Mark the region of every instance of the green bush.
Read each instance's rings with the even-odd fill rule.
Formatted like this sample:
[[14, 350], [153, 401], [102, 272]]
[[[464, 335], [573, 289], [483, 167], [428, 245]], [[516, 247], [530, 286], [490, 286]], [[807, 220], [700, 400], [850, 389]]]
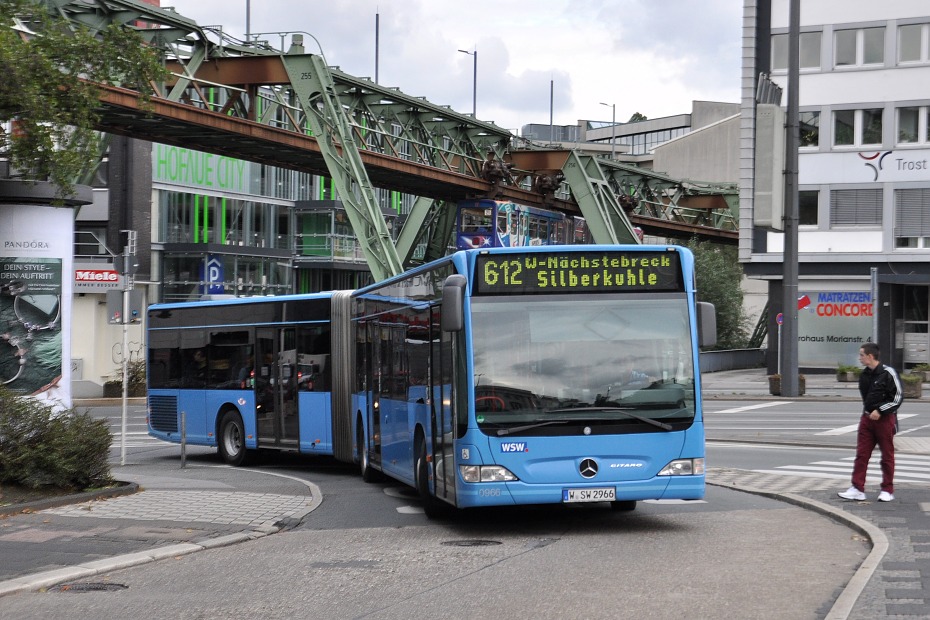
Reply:
[[57, 412], [50, 406], [30, 398], [17, 395], [0, 386], [0, 484], [14, 484], [34, 489], [49, 487], [76, 491], [108, 485], [112, 482], [108, 460], [109, 451], [112, 440], [106, 421], [92, 418], [89, 414], [69, 410]]
[[[127, 365], [128, 386], [127, 391], [127, 396], [132, 397], [141, 397], [146, 395], [146, 368], [144, 360], [131, 360]], [[121, 369], [113, 376], [116, 377], [104, 383], [104, 397], [118, 397], [122, 395], [122, 371]]]
[[861, 375], [862, 367], [860, 366], [845, 364], [838, 364], [837, 369], [837, 373], [843, 374], [846, 373], [853, 373], [858, 376]]

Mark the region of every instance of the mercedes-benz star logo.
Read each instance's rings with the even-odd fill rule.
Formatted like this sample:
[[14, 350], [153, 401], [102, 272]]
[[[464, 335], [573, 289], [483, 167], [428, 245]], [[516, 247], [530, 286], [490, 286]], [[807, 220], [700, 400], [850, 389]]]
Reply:
[[592, 478], [597, 475], [598, 471], [598, 466], [595, 460], [590, 458], [586, 458], [580, 463], [579, 470], [581, 475], [585, 478]]

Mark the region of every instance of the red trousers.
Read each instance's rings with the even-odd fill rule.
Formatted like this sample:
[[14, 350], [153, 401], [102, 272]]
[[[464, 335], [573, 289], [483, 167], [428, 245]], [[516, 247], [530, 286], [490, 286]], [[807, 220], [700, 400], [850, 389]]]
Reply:
[[883, 414], [880, 419], [876, 421], [871, 420], [867, 414], [861, 416], [858, 429], [856, 453], [852, 477], [852, 485], [858, 489], [864, 492], [868, 464], [876, 445], [880, 448], [881, 455], [880, 464], [882, 475], [881, 490], [893, 494], [894, 458], [894, 444], [893, 440], [896, 430], [897, 423], [896, 414]]

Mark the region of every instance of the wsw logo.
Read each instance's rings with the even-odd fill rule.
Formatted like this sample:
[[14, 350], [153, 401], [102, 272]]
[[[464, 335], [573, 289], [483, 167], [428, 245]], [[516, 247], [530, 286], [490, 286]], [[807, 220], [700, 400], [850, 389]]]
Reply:
[[525, 452], [529, 452], [528, 445], [524, 442], [503, 442], [501, 445], [501, 452], [510, 453]]
[[872, 169], [873, 173], [873, 181], [878, 181], [879, 171], [883, 170], [883, 163], [886, 157], [894, 151], [887, 151], [885, 152], [877, 152], [873, 154], [858, 153], [859, 157], [864, 160], [865, 166]]

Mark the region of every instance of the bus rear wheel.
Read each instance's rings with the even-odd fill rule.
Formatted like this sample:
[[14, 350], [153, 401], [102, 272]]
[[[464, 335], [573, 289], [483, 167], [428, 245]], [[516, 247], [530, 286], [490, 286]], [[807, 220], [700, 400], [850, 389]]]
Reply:
[[233, 466], [240, 466], [246, 462], [247, 452], [245, 444], [245, 431], [242, 419], [238, 412], [230, 410], [224, 413], [221, 419], [218, 436], [218, 447], [221, 456], [226, 463]]
[[368, 483], [377, 482], [380, 478], [377, 471], [371, 467], [364, 430], [360, 419], [357, 426], [356, 438], [359, 457], [359, 462], [360, 474], [364, 482]]

